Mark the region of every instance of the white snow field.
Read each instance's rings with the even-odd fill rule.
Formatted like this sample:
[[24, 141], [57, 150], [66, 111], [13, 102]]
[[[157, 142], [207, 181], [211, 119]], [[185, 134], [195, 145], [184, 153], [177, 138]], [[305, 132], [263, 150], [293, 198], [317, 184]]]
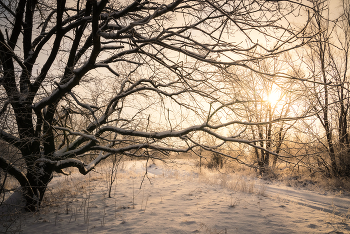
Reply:
[[[42, 209], [36, 213], [27, 213], [20, 210], [15, 213], [14, 206], [2, 205], [2, 220], [0, 224], [0, 232], [13, 233], [148, 233], [280, 233], [350, 233], [350, 198], [343, 195], [324, 195], [311, 191], [303, 190], [276, 184], [267, 183], [263, 181], [233, 174], [224, 174], [203, 169], [201, 174], [198, 167], [191, 166], [192, 161], [178, 160], [165, 164], [159, 161], [146, 163], [146, 161], [128, 161], [123, 163], [118, 170], [117, 179], [112, 190], [112, 197], [108, 198], [107, 191], [107, 177], [109, 169], [107, 165], [102, 166], [89, 175], [85, 176], [75, 173], [70, 176], [56, 176], [50, 184]], [[18, 200], [15, 193], [12, 197], [12, 203]]]

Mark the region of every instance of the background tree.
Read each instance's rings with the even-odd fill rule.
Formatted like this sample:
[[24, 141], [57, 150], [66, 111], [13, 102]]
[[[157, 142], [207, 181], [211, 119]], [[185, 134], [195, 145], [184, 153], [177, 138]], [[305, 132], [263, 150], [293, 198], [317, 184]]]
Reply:
[[349, 57], [349, 2], [343, 1], [343, 12], [339, 15], [331, 15], [330, 2], [326, 1], [313, 1], [313, 11], [314, 16], [309, 29], [316, 33], [313, 42], [308, 44], [308, 47], [303, 48], [304, 52], [303, 58], [305, 71], [312, 76], [315, 82], [311, 85], [305, 83], [309, 98], [308, 105], [316, 111], [319, 122], [318, 126], [323, 130], [318, 137], [320, 145], [323, 145], [327, 152], [328, 156], [327, 160], [321, 159], [321, 161], [327, 162], [324, 165], [329, 175], [338, 176], [349, 176], [349, 161], [348, 157], [349, 147], [348, 121], [349, 101], [348, 73], [349, 67], [348, 63]]
[[[33, 211], [39, 206], [54, 172], [59, 172], [68, 167], [77, 167], [82, 174], [88, 173], [100, 162], [111, 155], [143, 156], [144, 149], [184, 152], [196, 145], [189, 140], [196, 131], [206, 132], [225, 142], [230, 141], [245, 143], [255, 147], [250, 140], [220, 134], [219, 129], [239, 122], [216, 122], [218, 111], [229, 106], [219, 95], [221, 86], [214, 69], [224, 69], [230, 66], [252, 67], [256, 61], [307, 43], [303, 40], [305, 27], [295, 32], [288, 20], [293, 17], [292, 12], [300, 10], [303, 4], [246, 0], [236, 1], [197, 1], [177, 0], [158, 2], [140, 0], [132, 1], [118, 1], [96, 0], [69, 2], [62, 0], [56, 2], [24, 0], [12, 1], [1, 0], [0, 63], [1, 115], [8, 128], [0, 129], [0, 139], [20, 150], [24, 163], [24, 170], [19, 168], [4, 157], [0, 155], [0, 167], [18, 180], [24, 190], [27, 210]], [[273, 47], [259, 42], [261, 38], [274, 42]], [[206, 103], [213, 103], [210, 109]]]
[[[252, 140], [254, 145], [262, 147], [260, 149], [256, 147], [253, 150], [254, 163], [260, 174], [267, 172], [271, 168], [276, 167], [278, 157], [286, 156], [288, 147], [285, 143], [286, 138], [290, 138], [294, 131], [288, 134], [288, 132], [296, 123], [298, 119], [306, 116], [313, 115], [306, 109], [301, 109], [299, 104], [303, 102], [304, 93], [297, 90], [301, 87], [301, 83], [292, 81], [283, 77], [275, 76], [271, 76], [271, 74], [293, 73], [290, 66], [285, 61], [289, 60], [288, 54], [282, 58], [275, 57], [260, 61], [255, 64], [260, 73], [247, 69], [237, 68], [239, 69], [232, 69], [222, 76], [225, 77], [223, 82], [226, 86], [232, 92], [231, 97], [239, 101], [240, 107], [235, 109], [233, 115], [235, 119], [240, 119], [245, 122], [254, 123], [248, 126], [242, 126], [241, 131], [244, 130], [245, 138]], [[282, 160], [291, 162], [285, 158]], [[272, 154], [268, 151], [275, 152]]]

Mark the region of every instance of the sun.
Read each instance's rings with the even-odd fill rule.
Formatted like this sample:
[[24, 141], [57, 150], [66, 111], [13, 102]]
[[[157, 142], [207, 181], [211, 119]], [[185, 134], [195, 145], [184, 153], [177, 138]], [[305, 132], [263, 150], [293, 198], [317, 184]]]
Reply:
[[276, 105], [278, 102], [280, 98], [281, 94], [274, 90], [275, 91], [273, 91], [269, 93], [267, 101], [272, 105]]
[[280, 102], [283, 102], [283, 97], [282, 90], [278, 87], [276, 85], [272, 85], [274, 86], [270, 89], [270, 91], [267, 95], [267, 101], [271, 106], [275, 106], [282, 103]]

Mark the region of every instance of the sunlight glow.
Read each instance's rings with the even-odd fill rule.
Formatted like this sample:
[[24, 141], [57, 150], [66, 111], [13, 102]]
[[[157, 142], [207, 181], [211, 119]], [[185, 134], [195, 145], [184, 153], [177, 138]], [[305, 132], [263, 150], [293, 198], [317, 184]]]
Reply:
[[280, 98], [281, 94], [279, 91], [275, 90], [273, 90], [273, 91], [269, 93], [268, 97], [268, 101], [271, 105], [275, 106], [273, 105], [276, 105]]
[[271, 106], [275, 106], [281, 104], [282, 101], [283, 103], [283, 95], [280, 88], [277, 85], [273, 84], [270, 90], [271, 91], [267, 93], [267, 101]]

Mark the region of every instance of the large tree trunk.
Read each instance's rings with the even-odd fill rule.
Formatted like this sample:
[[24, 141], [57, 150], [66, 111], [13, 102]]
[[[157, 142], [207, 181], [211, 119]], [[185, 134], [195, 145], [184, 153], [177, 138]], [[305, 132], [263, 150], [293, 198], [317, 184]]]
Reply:
[[[53, 174], [50, 166], [44, 164], [42, 165], [33, 165], [30, 169], [28, 168], [27, 176], [30, 186], [31, 187], [25, 188], [24, 189], [24, 194], [26, 201], [26, 207], [25, 207], [27, 211], [34, 211], [38, 208], [39, 208], [43, 199], [47, 187], [53, 176], [51, 175]], [[31, 189], [32, 193], [29, 192]]]
[[[52, 132], [44, 128], [46, 131], [46, 136], [44, 140], [44, 148], [50, 149], [41, 152], [40, 147], [40, 136], [35, 132], [32, 121], [31, 109], [21, 107], [16, 114], [16, 119], [17, 121], [19, 134], [22, 141], [26, 143], [21, 147], [21, 152], [26, 164], [26, 176], [27, 182], [25, 186], [22, 185], [25, 199], [26, 201], [26, 207], [25, 207], [27, 211], [35, 211], [40, 205], [45, 193], [48, 184], [51, 180], [53, 171], [52, 166], [41, 163], [35, 163], [41, 157], [43, 152], [46, 157], [45, 151], [54, 152], [54, 146], [50, 148], [45, 146], [47, 143], [53, 141], [53, 136]], [[29, 138], [32, 141], [28, 141]]]

